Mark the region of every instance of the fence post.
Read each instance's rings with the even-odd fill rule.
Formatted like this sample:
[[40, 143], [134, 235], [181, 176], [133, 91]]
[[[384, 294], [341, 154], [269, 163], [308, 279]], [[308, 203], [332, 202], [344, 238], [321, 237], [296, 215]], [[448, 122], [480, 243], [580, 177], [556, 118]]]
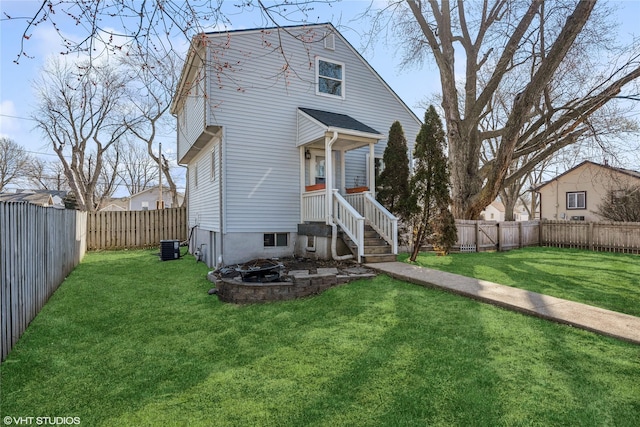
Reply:
[[589, 222], [588, 228], [589, 226], [588, 232], [589, 246], [589, 250], [593, 251], [594, 249], [595, 244], [594, 241], [594, 227], [593, 222]]
[[523, 242], [523, 238], [522, 221], [518, 222], [518, 240], [519, 238], [518, 244], [518, 248], [522, 248], [523, 247], [522, 240]]
[[476, 252], [480, 252], [480, 244], [479, 246], [480, 239], [480, 235], [479, 220], [476, 220], [475, 223], [475, 238]]
[[501, 235], [501, 231], [500, 222], [497, 222], [496, 225], [497, 231], [496, 235], [497, 243], [496, 242], [497, 247], [497, 251], [501, 252], [501, 240], [502, 242]]
[[541, 218], [539, 221], [539, 231], [538, 229], [539, 237], [539, 241], [538, 245], [541, 247], [544, 246], [543, 241], [543, 226], [544, 222]]

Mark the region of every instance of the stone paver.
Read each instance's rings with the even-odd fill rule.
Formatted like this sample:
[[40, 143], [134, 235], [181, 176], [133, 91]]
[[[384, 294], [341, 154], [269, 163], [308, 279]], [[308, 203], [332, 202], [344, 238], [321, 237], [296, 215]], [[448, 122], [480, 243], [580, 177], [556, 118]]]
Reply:
[[368, 267], [396, 278], [425, 286], [431, 286], [440, 288], [482, 301], [528, 314], [566, 324], [605, 335], [640, 344], [640, 317], [633, 316], [583, 304], [499, 284], [399, 262], [366, 264]]
[[309, 274], [309, 270], [292, 270], [287, 273], [290, 276], [308, 276]]
[[338, 274], [338, 269], [334, 267], [330, 267], [328, 268], [317, 268], [317, 273], [320, 274]]

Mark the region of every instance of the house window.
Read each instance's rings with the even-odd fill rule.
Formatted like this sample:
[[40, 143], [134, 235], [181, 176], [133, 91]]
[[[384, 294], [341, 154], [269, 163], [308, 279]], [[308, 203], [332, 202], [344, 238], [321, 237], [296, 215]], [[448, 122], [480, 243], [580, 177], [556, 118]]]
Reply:
[[284, 247], [288, 246], [288, 233], [264, 233], [264, 247]]
[[142, 201], [141, 203], [141, 207], [143, 211], [145, 211], [149, 210], [149, 202], [147, 201]]
[[585, 190], [580, 192], [567, 192], [567, 209], [586, 209], [586, 194]]
[[614, 204], [618, 204], [625, 203], [626, 199], [630, 196], [629, 192], [624, 190], [613, 190], [611, 193], [611, 202]]
[[316, 61], [316, 67], [318, 79], [317, 94], [329, 95], [344, 98], [344, 64], [333, 62], [317, 58]]

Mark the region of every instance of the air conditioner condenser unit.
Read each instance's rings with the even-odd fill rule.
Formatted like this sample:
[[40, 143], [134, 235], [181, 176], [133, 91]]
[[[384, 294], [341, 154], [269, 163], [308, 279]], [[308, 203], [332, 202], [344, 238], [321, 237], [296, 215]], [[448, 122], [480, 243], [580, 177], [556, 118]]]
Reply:
[[178, 259], [180, 256], [179, 244], [179, 240], [160, 240], [160, 258], [162, 261]]

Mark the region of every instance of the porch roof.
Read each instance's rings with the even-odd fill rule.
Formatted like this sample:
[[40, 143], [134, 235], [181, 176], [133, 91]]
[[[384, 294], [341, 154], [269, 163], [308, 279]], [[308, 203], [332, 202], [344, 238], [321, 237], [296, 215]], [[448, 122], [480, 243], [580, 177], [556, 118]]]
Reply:
[[369, 126], [359, 121], [348, 115], [325, 111], [299, 107], [298, 110], [298, 140], [297, 145], [318, 146], [323, 146], [326, 133], [338, 132], [338, 139], [334, 145], [337, 148], [341, 148], [347, 150], [354, 149], [385, 138], [385, 136]]

